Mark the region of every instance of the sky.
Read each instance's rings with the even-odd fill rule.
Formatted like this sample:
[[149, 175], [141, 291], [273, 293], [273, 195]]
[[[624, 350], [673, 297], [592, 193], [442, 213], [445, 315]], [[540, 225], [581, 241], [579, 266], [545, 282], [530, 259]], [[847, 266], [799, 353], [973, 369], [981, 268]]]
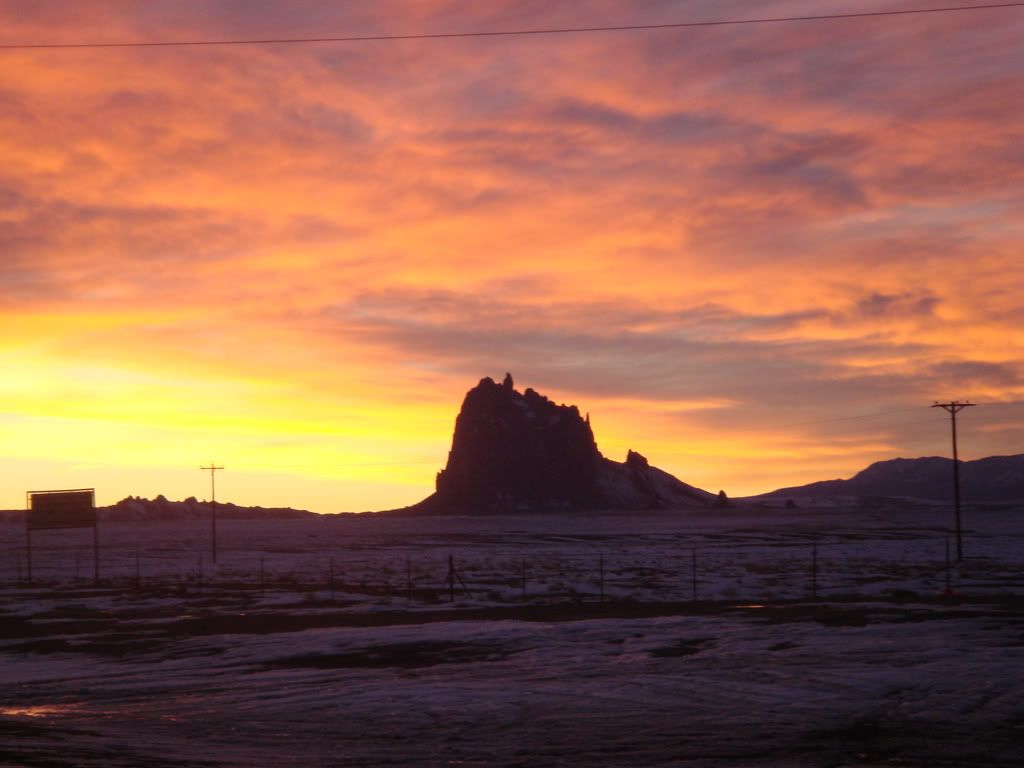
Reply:
[[[217, 480], [218, 500], [330, 512], [391, 508], [426, 497], [445, 462], [461, 397], [481, 378], [505, 376], [589, 413], [601, 452], [620, 461], [630, 447], [686, 482], [734, 496], [852, 474], [876, 460], [949, 453], [949, 419], [932, 401], [977, 401], [958, 422], [962, 458], [1024, 452], [1024, 7], [922, 15], [629, 32], [376, 42], [134, 49], [0, 50], [0, 508], [20, 508], [29, 489], [95, 487], [100, 505], [131, 495], [208, 498], [210, 460], [226, 467]], [[0, 44], [156, 41], [426, 33], [665, 23], [931, 7], [927, 0], [581, 0], [569, 4], [529, 0], [381, 0], [371, 3], [223, 0], [0, 0]]]

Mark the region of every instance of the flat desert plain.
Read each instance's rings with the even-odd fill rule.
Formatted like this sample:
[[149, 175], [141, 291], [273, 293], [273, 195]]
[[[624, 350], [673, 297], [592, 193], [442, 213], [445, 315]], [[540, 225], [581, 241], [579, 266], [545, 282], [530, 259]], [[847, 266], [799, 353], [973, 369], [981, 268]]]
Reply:
[[28, 585], [24, 531], [17, 523], [0, 527], [0, 765], [9, 766], [888, 766], [1018, 766], [1024, 758], [1024, 511], [965, 511], [964, 562], [947, 565], [949, 510], [874, 511], [834, 509], [436, 518], [347, 517], [219, 522], [217, 563], [213, 564], [208, 520], [100, 523], [99, 584], [93, 584], [92, 531], [39, 532], [33, 539], [33, 582]]

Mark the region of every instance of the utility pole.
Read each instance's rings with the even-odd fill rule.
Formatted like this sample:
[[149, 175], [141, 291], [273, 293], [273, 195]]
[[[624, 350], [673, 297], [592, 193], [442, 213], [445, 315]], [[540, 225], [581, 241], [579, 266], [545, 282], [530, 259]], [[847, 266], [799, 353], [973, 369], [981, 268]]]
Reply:
[[221, 466], [216, 466], [212, 460], [209, 466], [201, 466], [200, 469], [204, 471], [209, 471], [211, 475], [211, 528], [212, 550], [212, 560], [215, 565], [217, 561], [217, 521], [215, 491], [215, 472], [226, 469]]
[[954, 510], [955, 518], [956, 553], [956, 562], [962, 562], [963, 556], [961, 522], [960, 491], [957, 441], [956, 418], [957, 413], [967, 407], [972, 407], [976, 404], [968, 402], [951, 401], [947, 403], [935, 402], [931, 407], [938, 407], [947, 411], [951, 417], [953, 465]]

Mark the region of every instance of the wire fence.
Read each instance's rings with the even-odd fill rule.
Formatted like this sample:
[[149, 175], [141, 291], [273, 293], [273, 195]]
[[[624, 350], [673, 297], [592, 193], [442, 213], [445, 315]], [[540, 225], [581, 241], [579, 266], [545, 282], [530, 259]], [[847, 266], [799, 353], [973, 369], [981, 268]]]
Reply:
[[406, 544], [367, 536], [343, 546], [310, 538], [274, 539], [258, 536], [222, 541], [215, 563], [208, 542], [200, 536], [132, 543], [125, 535], [102, 536], [96, 574], [90, 536], [68, 533], [34, 547], [31, 584], [26, 551], [8, 536], [0, 548], [4, 556], [0, 572], [0, 588], [71, 588], [97, 585], [122, 589], [159, 589], [197, 587], [252, 590], [350, 602], [485, 603], [584, 601], [672, 602], [825, 599], [856, 595], [1008, 594], [1024, 593], [1020, 536], [987, 537], [970, 541], [970, 556], [958, 564], [950, 557], [950, 537], [940, 532], [830, 533], [804, 532], [771, 535], [750, 531], [693, 535], [596, 537], [558, 536], [437, 536]]

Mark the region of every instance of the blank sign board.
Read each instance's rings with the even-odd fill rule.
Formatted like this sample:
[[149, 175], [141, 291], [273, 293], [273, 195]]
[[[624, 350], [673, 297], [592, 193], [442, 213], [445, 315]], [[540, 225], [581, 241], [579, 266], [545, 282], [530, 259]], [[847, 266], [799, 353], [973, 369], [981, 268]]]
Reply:
[[97, 519], [94, 501], [94, 490], [82, 490], [30, 492], [29, 497], [29, 508], [27, 514], [27, 527], [32, 530], [95, 527]]

